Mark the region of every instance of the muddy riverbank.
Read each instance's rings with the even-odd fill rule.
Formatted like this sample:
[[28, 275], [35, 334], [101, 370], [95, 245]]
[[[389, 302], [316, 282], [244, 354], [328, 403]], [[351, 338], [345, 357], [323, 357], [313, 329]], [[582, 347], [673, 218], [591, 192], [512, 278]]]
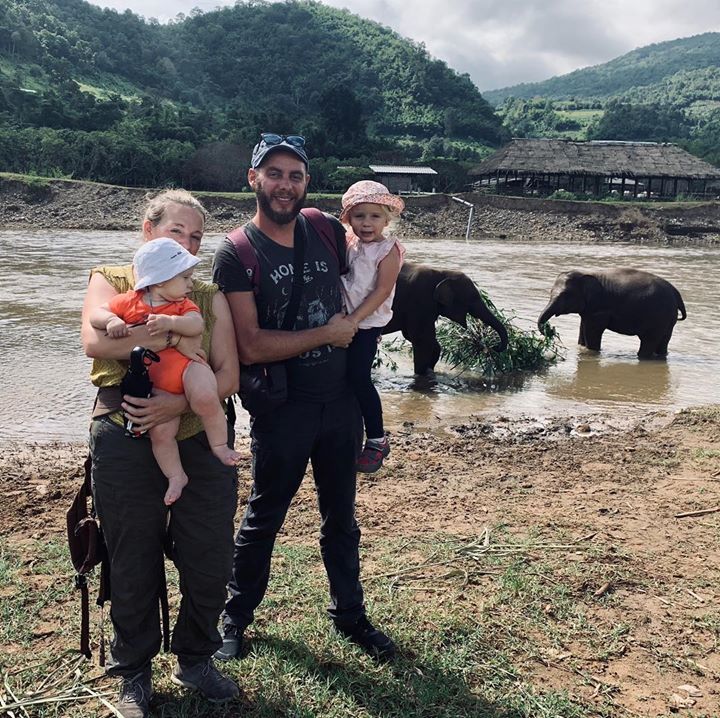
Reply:
[[[475, 629], [482, 649], [462, 666], [460, 682], [484, 696], [500, 668], [513, 678], [506, 691], [566, 694], [576, 716], [657, 716], [692, 707], [696, 716], [717, 716], [720, 709], [719, 593], [720, 413], [716, 407], [674, 413], [656, 412], [619, 431], [602, 414], [591, 418], [557, 417], [540, 424], [532, 420], [474, 420], [423, 430], [409, 422], [391, 429], [392, 452], [380, 474], [359, 479], [358, 514], [363, 531], [363, 570], [374, 615], [384, 615], [384, 628], [398, 637], [405, 620], [403, 611], [411, 607], [418, 633], [401, 640], [401, 657], [392, 669], [375, 669], [378, 683], [393, 671], [399, 676], [430, 675], [418, 656], [421, 640], [440, 645]], [[0, 594], [13, 618], [0, 635], [0, 670], [21, 694], [31, 691], [31, 680], [21, 686], [21, 670], [48, 656], [77, 648], [79, 604], [64, 550], [65, 511], [78, 484], [85, 446], [68, 444], [8, 446], [0, 457], [0, 555], [4, 562]], [[280, 580], [295, 567], [279, 558], [270, 594], [250, 632], [250, 658], [227, 668], [243, 687], [242, 714], [265, 715], [258, 707], [275, 688], [253, 680], [252, 666], [274, 651], [269, 635], [278, 621], [300, 621], [313, 607], [283, 614]], [[317, 542], [318, 517], [312, 482], [307, 479], [292, 507], [279, 541], [279, 552], [313, 550]], [[309, 666], [345, 666], [322, 622], [302, 634], [314, 657]], [[165, 677], [169, 657], [156, 670], [159, 694], [155, 715], [174, 715], [182, 695]], [[444, 611], [459, 611], [454, 633], [445, 635], [437, 625]], [[249, 465], [240, 466], [240, 503], [246, 502], [250, 481]], [[15, 619], [31, 586], [34, 610], [22, 622]], [[54, 715], [109, 715], [89, 704], [83, 712]], [[319, 557], [307, 569], [323, 584]], [[201, 714], [226, 717], [238, 715], [234, 704], [225, 712]], [[112, 690], [110, 679], [95, 679], [100, 689]]]
[[[673, 205], [575, 202], [506, 197], [468, 193], [457, 196], [474, 205], [471, 235], [475, 240], [485, 237], [553, 241], [627, 241], [665, 244], [679, 242], [720, 246], [720, 202]], [[147, 190], [67, 180], [26, 180], [0, 176], [0, 229], [50, 229], [131, 230], [137, 227]], [[424, 238], [465, 236], [468, 220], [468, 207], [443, 194], [406, 198], [407, 209], [397, 228], [399, 236]], [[198, 193], [210, 213], [209, 232], [225, 232], [251, 218], [255, 205], [253, 197]], [[318, 198], [310, 196], [308, 203], [335, 214], [339, 212], [339, 198]]]

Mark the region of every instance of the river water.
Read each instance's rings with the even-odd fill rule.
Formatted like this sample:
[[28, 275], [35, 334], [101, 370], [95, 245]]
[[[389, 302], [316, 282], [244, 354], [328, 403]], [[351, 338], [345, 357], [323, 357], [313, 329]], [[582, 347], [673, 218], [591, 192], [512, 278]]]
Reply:
[[[408, 259], [465, 271], [501, 309], [515, 313], [514, 323], [526, 331], [533, 328], [557, 273], [568, 269], [630, 266], [659, 274], [674, 283], [682, 293], [689, 317], [676, 325], [667, 361], [638, 362], [639, 339], [605, 332], [600, 355], [577, 349], [578, 315], [569, 315], [552, 319], [566, 349], [564, 360], [540, 373], [529, 375], [510, 388], [483, 388], [478, 379], [438, 364], [438, 385], [420, 390], [414, 386], [411, 358], [405, 350], [387, 352], [399, 365], [395, 372], [383, 365], [376, 373], [389, 429], [410, 420], [421, 426], [466, 420], [470, 415], [506, 416], [585, 415], [601, 410], [619, 418], [631, 418], [652, 409], [673, 409], [720, 401], [720, 289], [717, 248], [684, 246], [663, 247], [625, 244], [527, 243], [504, 240], [407, 240]], [[128, 263], [140, 240], [131, 232], [27, 231], [0, 231], [0, 252], [4, 265], [0, 294], [0, 328], [4, 355], [0, 375], [0, 442], [17, 441], [85, 440], [94, 392], [87, 379], [90, 363], [83, 355], [79, 339], [80, 311], [89, 268], [102, 263]], [[208, 234], [203, 242], [198, 276], [209, 279], [212, 254], [222, 236]], [[242, 410], [238, 421], [241, 430], [247, 427], [247, 416]]]

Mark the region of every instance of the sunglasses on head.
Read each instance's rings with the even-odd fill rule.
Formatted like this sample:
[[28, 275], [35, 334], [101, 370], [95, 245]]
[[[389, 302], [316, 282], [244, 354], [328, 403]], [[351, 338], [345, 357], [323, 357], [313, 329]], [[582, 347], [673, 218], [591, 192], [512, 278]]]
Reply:
[[298, 135], [288, 135], [286, 136], [273, 133], [262, 133], [260, 136], [262, 141], [268, 146], [272, 146], [284, 143], [296, 147], [302, 148], [305, 144], [305, 138]]

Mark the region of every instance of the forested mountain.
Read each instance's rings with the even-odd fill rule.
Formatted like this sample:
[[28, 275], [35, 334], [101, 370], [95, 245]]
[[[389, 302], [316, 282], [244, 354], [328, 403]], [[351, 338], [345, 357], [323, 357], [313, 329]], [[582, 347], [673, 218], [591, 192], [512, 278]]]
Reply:
[[498, 106], [508, 97], [523, 98], [543, 97], [557, 100], [580, 99], [607, 99], [627, 95], [640, 95], [654, 86], [664, 86], [670, 90], [673, 83], [667, 84], [671, 77], [679, 74], [720, 67], [720, 33], [706, 33], [697, 36], [648, 45], [637, 49], [603, 64], [578, 70], [565, 75], [554, 77], [542, 82], [521, 84], [510, 87], [483, 92], [484, 98]]
[[636, 141], [674, 142], [712, 163], [720, 166], [720, 33], [708, 33], [697, 36], [643, 47], [604, 64], [580, 70], [539, 83], [525, 84], [484, 93], [487, 99], [500, 104], [499, 111], [508, 132], [517, 137], [569, 137], [577, 139], [606, 139]]
[[366, 163], [369, 158], [403, 162], [440, 157], [469, 161], [507, 137], [498, 118], [467, 75], [460, 75], [429, 55], [423, 47], [378, 24], [309, 0], [274, 3], [250, 0], [208, 13], [196, 11], [165, 25], [133, 15], [99, 8], [82, 0], [1, 0], [0, 19], [0, 170], [63, 174], [105, 181], [151, 185], [167, 182], [226, 184], [230, 180], [207, 175], [207, 166], [246, 152], [261, 130], [304, 133], [315, 156]]

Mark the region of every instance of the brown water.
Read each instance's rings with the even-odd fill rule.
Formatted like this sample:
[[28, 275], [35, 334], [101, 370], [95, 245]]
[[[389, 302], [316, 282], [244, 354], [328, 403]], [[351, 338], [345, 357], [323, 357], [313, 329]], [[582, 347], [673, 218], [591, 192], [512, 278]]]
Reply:
[[[515, 312], [515, 323], [525, 329], [533, 328], [557, 273], [572, 268], [630, 266], [656, 273], [672, 281], [682, 291], [689, 319], [676, 325], [667, 362], [639, 362], [636, 357], [639, 339], [606, 332], [600, 356], [576, 349], [579, 316], [570, 315], [553, 319], [567, 350], [565, 360], [541, 373], [527, 376], [510, 389], [484, 389], [478, 379], [438, 365], [438, 385], [423, 391], [413, 390], [411, 357], [402, 351], [389, 353], [400, 365], [396, 373], [381, 367], [377, 376], [389, 429], [409, 420], [429, 427], [441, 421], [461, 422], [471, 415], [508, 416], [581, 415], [600, 410], [622, 419], [653, 409], [673, 409], [720, 401], [720, 317], [719, 252], [710, 248], [641, 246], [626, 244], [526, 243], [508, 241], [408, 240], [408, 259], [463, 270], [485, 290], [498, 307]], [[128, 263], [139, 240], [128, 232], [0, 231], [0, 253], [5, 267], [0, 285], [0, 325], [4, 357], [0, 374], [0, 441], [84, 440], [94, 393], [87, 379], [90, 363], [82, 354], [79, 338], [79, 316], [89, 268], [101, 263]], [[212, 254], [220, 239], [218, 234], [204, 239], [198, 275], [208, 279]], [[247, 427], [247, 416], [241, 411], [239, 426]]]

